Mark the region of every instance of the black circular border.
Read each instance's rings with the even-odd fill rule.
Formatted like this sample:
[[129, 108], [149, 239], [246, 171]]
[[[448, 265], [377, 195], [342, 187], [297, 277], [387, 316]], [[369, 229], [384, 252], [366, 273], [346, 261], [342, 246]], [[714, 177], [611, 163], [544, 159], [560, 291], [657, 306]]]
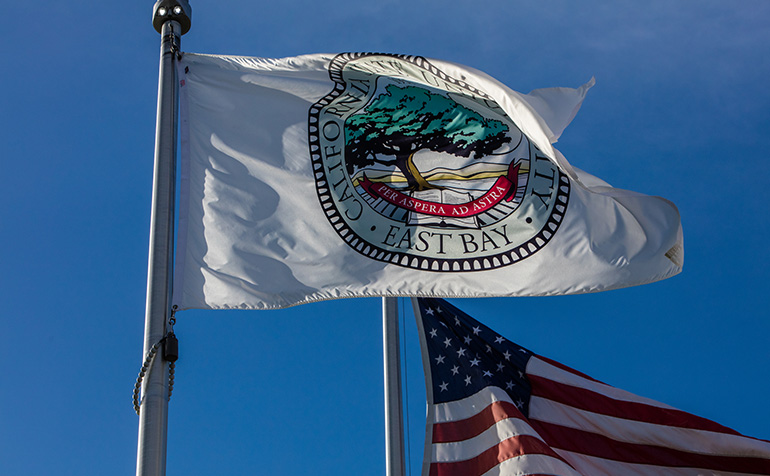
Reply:
[[350, 61], [369, 56], [385, 56], [407, 61], [430, 72], [445, 81], [461, 86], [478, 95], [491, 100], [490, 96], [460, 80], [450, 77], [433, 65], [423, 57], [380, 53], [343, 53], [337, 55], [329, 64], [329, 76], [335, 83], [334, 89], [328, 94], [310, 107], [308, 123], [309, 148], [319, 201], [329, 222], [341, 238], [353, 249], [366, 257], [391, 264], [418, 270], [440, 272], [468, 272], [490, 270], [513, 264], [535, 254], [547, 244], [556, 232], [563, 220], [568, 205], [571, 187], [570, 179], [557, 168], [558, 185], [555, 204], [551, 214], [541, 230], [532, 238], [510, 250], [483, 258], [472, 258], [450, 259], [422, 257], [383, 249], [371, 244], [356, 234], [346, 222], [335, 206], [323, 169], [323, 160], [320, 143], [319, 116], [322, 109], [328, 105], [345, 91], [345, 83], [342, 77], [342, 68]]

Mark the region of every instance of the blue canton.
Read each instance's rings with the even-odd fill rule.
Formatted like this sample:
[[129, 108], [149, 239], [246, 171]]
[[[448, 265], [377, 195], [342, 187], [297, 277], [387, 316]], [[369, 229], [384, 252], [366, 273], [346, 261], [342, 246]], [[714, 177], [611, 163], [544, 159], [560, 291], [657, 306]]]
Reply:
[[434, 403], [443, 403], [463, 399], [476, 393], [486, 386], [495, 386], [505, 390], [522, 413], [527, 417], [531, 389], [531, 385], [525, 373], [526, 365], [532, 354], [529, 350], [523, 348], [509, 341], [445, 301], [438, 299], [420, 298], [419, 303], [431, 367]]

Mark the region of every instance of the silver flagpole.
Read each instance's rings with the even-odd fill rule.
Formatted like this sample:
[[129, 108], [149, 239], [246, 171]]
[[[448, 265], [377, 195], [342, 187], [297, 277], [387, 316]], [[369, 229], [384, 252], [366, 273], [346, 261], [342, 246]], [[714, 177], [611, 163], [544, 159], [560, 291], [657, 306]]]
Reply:
[[400, 347], [398, 313], [398, 303], [397, 298], [388, 297], [383, 299], [383, 341], [384, 363], [386, 447], [386, 476], [405, 476], [405, 471], [403, 413], [401, 383]]
[[[158, 0], [153, 9], [153, 26], [161, 35], [161, 45], [152, 202], [144, 344], [144, 357], [165, 337], [169, 329], [174, 227], [177, 109], [178, 94], [176, 64], [176, 56], [179, 51], [181, 35], [190, 29], [190, 8], [187, 0]], [[137, 461], [136, 476], [164, 476], [166, 467], [166, 450], [169, 394], [169, 364], [164, 360], [162, 349], [149, 366], [144, 383], [139, 413]]]

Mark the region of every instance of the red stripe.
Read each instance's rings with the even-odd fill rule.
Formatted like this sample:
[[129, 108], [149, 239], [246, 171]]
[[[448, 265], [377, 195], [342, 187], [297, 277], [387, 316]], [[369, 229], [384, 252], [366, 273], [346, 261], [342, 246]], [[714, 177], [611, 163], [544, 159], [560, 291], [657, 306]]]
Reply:
[[528, 375], [532, 388], [532, 396], [538, 396], [583, 410], [625, 419], [677, 427], [710, 431], [741, 436], [738, 432], [709, 420], [678, 410], [657, 407], [637, 402], [631, 402], [618, 400], [593, 391], [556, 382], [537, 376]]
[[485, 473], [499, 464], [509, 459], [524, 455], [547, 455], [565, 461], [538, 438], [523, 435], [504, 440], [497, 445], [468, 460], [453, 462], [442, 462], [438, 463], [432, 462], [430, 466], [430, 476], [477, 476]]
[[770, 475], [770, 459], [753, 457], [704, 455], [680, 451], [664, 447], [620, 442], [601, 435], [534, 420], [530, 420], [531, 425], [551, 447], [582, 454], [627, 463], [646, 464], [670, 467], [695, 468], [704, 470], [738, 472], [762, 475]]
[[525, 419], [522, 414], [511, 402], [498, 401], [491, 404], [481, 411], [468, 419], [448, 422], [436, 423], [433, 427], [433, 443], [442, 443], [460, 441], [472, 438], [480, 434], [498, 422], [507, 418], [512, 418]]
[[539, 355], [534, 356], [534, 357], [562, 370], [595, 382], [604, 384], [604, 383], [589, 376], [581, 372], [567, 366], [561, 363]]

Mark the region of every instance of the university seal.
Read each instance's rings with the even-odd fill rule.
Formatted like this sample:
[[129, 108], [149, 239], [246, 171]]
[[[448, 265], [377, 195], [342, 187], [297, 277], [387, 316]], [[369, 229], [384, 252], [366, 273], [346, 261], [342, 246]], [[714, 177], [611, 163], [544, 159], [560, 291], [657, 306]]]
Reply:
[[458, 78], [452, 78], [421, 57], [351, 53], [338, 55], [329, 65], [329, 74], [335, 85], [331, 92], [312, 106], [309, 112], [309, 145], [318, 198], [329, 223], [346, 244], [371, 259], [426, 271], [460, 272], [485, 270], [511, 265], [540, 251], [557, 232], [568, 206], [571, 182], [546, 156], [539, 151], [489, 95]]

